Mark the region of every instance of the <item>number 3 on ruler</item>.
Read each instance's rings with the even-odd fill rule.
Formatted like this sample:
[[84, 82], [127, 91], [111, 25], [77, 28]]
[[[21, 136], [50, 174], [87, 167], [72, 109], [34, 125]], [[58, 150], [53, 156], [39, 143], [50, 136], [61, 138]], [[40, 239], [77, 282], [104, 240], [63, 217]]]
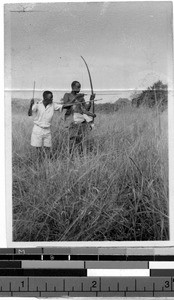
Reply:
[[169, 281], [165, 281], [165, 288], [169, 288], [170, 286], [170, 285]]

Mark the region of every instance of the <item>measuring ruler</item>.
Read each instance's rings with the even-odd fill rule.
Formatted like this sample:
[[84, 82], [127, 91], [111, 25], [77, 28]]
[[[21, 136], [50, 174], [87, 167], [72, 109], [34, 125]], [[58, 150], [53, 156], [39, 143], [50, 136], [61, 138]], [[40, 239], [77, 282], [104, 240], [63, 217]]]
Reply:
[[174, 251], [170, 248], [167, 253], [166, 248], [160, 255], [159, 248], [155, 254], [151, 249], [124, 249], [84, 248], [57, 248], [30, 248], [0, 249], [0, 297], [95, 297], [174, 297]]
[[62, 297], [60, 296], [81, 297], [85, 296], [90, 297], [98, 296], [103, 297], [140, 297], [174, 297], [174, 278], [170, 277], [149, 277], [151, 278], [143, 277], [89, 277], [91, 278], [85, 277], [0, 277], [0, 296], [11, 297]]

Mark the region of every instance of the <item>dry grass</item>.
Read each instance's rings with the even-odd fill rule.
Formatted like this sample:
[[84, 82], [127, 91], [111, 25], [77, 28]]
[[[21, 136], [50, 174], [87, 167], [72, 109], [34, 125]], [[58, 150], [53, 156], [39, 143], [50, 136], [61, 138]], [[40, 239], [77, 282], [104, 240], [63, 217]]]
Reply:
[[90, 137], [92, 147], [91, 152], [82, 157], [76, 156], [73, 161], [68, 156], [67, 137], [60, 114], [55, 113], [52, 130], [53, 134], [53, 160], [45, 159], [40, 166], [36, 161], [35, 153], [30, 145], [30, 137], [33, 124], [32, 119], [27, 116], [27, 106], [25, 114], [23, 109], [16, 109], [14, 105], [13, 111], [13, 241], [120, 241], [143, 240], [169, 240], [168, 203], [168, 167], [167, 124], [167, 112], [162, 112], [161, 119], [162, 129], [159, 133], [158, 120], [152, 110], [130, 108], [126, 111], [119, 111], [109, 115], [99, 114], [96, 119], [96, 126]]

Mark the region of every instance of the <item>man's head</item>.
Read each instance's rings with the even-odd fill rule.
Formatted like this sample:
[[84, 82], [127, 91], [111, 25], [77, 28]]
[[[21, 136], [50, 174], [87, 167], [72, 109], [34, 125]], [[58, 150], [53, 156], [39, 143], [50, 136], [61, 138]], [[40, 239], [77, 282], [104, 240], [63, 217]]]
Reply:
[[43, 99], [46, 104], [51, 104], [53, 100], [53, 95], [51, 91], [44, 91], [43, 94]]
[[78, 93], [79, 93], [81, 88], [81, 84], [77, 81], [73, 81], [71, 85], [72, 89], [73, 92]]

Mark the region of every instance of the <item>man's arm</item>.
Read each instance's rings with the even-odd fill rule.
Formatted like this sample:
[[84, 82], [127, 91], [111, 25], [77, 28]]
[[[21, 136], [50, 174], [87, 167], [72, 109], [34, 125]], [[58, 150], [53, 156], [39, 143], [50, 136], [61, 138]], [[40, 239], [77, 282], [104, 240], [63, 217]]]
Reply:
[[85, 105], [81, 105], [81, 109], [83, 113], [84, 114], [85, 114], [94, 118], [96, 117], [96, 115], [86, 109], [87, 108], [83, 106]]
[[63, 104], [58, 104], [60, 103], [53, 102], [55, 112], [56, 111], [60, 110], [58, 111], [62, 112], [63, 108]]
[[63, 107], [62, 105], [62, 110], [65, 109], [69, 109], [72, 107], [68, 104], [71, 102], [69, 98], [69, 94], [67, 93], [65, 93], [61, 101], [62, 101]]
[[68, 93], [65, 93], [62, 99], [62, 103], [65, 104], [67, 104], [69, 102], [69, 98]]
[[84, 105], [87, 111], [88, 110], [89, 111], [91, 107], [92, 100], [96, 99], [95, 98], [95, 94], [92, 94], [90, 97], [90, 101], [87, 105], [86, 102]]
[[32, 116], [32, 108], [34, 104], [34, 99], [31, 99], [30, 104], [30, 106], [28, 112], [28, 116]]

